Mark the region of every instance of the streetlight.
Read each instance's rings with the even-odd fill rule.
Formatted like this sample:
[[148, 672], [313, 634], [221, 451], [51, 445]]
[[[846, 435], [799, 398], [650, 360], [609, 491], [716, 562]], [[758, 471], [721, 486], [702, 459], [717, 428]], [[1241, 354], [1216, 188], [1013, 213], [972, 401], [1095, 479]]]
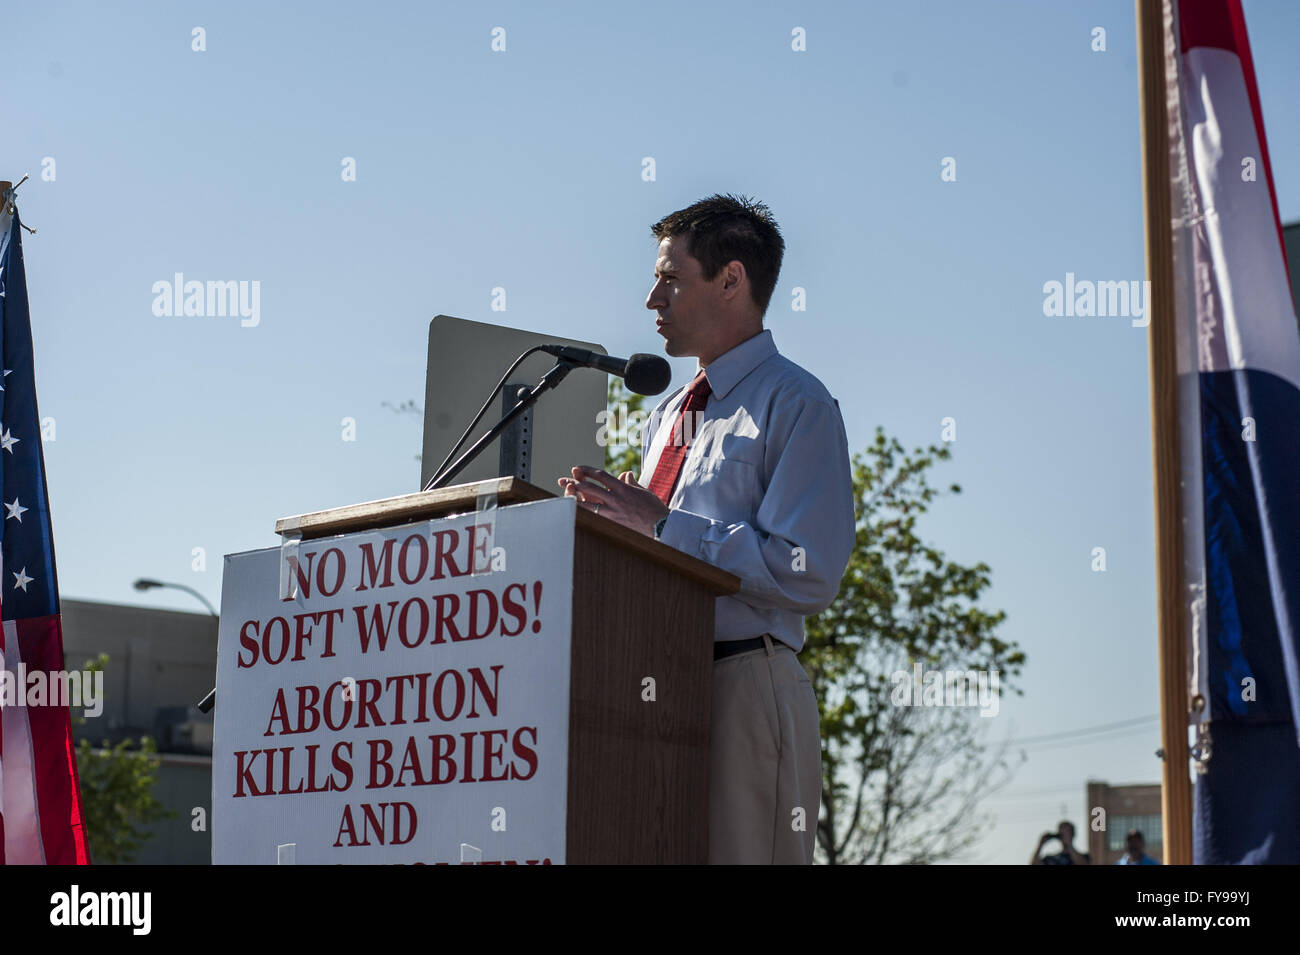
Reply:
[[[134, 589], [141, 592], [161, 588], [169, 588], [182, 590], [192, 595], [202, 603], [212, 617], [219, 619], [219, 615], [213, 606], [200, 592], [186, 585], [177, 583], [160, 581], [146, 578], [139, 578], [133, 584]], [[215, 704], [215, 688], [197, 704], [199, 710], [204, 713], [209, 713]]]
[[192, 595], [201, 602], [212, 617], [219, 617], [218, 612], [202, 594], [193, 588], [183, 584], [160, 581], [141, 577], [134, 582], [133, 587], [138, 591], [146, 591], [159, 588], [169, 588], [182, 590]]

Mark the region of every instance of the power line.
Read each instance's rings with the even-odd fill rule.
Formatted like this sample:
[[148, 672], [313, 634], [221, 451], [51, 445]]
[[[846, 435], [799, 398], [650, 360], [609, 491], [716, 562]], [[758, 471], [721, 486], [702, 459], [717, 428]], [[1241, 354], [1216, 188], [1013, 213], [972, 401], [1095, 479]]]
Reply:
[[1108, 742], [1141, 733], [1149, 733], [1153, 730], [1148, 726], [1138, 726], [1125, 729], [1113, 730], [1086, 737], [1065, 740], [1040, 747], [1046, 750], [1054, 750], [1076, 746]]
[[[1050, 789], [1019, 791], [1013, 791], [1006, 793], [995, 792], [983, 798], [989, 801], [995, 801], [1001, 799], [1014, 799], [1044, 797], [1060, 792], [1073, 791], [1081, 789], [1086, 786], [1086, 782]], [[1049, 748], [1058, 748], [1104, 742], [1137, 732], [1142, 732], [1143, 728], [1139, 727], [1103, 738], [1091, 738], [1068, 741]]]
[[1158, 714], [1151, 715], [1107, 724], [1102, 724], [1049, 734], [1006, 740], [1007, 745], [1014, 745], [1018, 746], [1035, 744], [1057, 740], [1109, 732], [1118, 729], [1156, 722], [1160, 719]]
[[1011, 791], [1004, 793], [995, 793], [986, 797], [981, 801], [1016, 800], [1027, 798], [1039, 798], [1051, 796], [1064, 792], [1075, 792], [1081, 789], [1080, 785], [1076, 783], [1066, 786], [1034, 790]]
[[[1103, 742], [1146, 731], [1145, 724], [1158, 720], [1159, 716], [1149, 716], [1060, 733], [1024, 739], [1018, 742], [1022, 744], [1034, 741], [1042, 742], [1085, 733], [1093, 734], [1086, 737], [1067, 739], [1049, 748], [1065, 748], [1071, 746]], [[993, 793], [983, 798], [980, 802], [996, 802], [1001, 800], [1016, 801], [1027, 799], [1039, 799], [1044, 800], [1059, 793], [1078, 791], [1079, 783], [1050, 788]]]

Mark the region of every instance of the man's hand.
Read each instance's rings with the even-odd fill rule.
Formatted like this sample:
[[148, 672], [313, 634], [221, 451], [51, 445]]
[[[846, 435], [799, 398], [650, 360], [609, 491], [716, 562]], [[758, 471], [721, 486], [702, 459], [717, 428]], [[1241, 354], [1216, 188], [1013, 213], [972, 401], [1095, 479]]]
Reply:
[[662, 518], [669, 514], [669, 510], [655, 494], [637, 483], [633, 472], [625, 471], [617, 479], [602, 469], [586, 466], [575, 466], [570, 470], [574, 477], [557, 479], [566, 497], [577, 497], [581, 506], [653, 538], [655, 524]]

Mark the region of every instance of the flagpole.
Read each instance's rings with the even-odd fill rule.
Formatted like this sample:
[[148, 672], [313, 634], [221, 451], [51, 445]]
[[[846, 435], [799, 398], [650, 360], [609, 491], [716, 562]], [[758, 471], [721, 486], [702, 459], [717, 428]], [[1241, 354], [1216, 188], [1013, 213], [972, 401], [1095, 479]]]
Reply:
[[1192, 864], [1191, 786], [1189, 777], [1187, 636], [1184, 609], [1183, 539], [1180, 500], [1180, 468], [1172, 221], [1165, 51], [1165, 3], [1174, 0], [1136, 0], [1147, 277], [1150, 282], [1149, 313], [1149, 359], [1153, 447], [1157, 601], [1162, 751], [1162, 818], [1164, 863]]

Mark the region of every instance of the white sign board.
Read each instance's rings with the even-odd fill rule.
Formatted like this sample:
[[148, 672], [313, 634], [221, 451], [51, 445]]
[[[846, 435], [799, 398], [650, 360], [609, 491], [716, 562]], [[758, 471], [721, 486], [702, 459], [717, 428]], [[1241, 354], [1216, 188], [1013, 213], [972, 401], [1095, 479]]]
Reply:
[[225, 558], [219, 643], [213, 769], [213, 863], [274, 865], [290, 844], [295, 864], [460, 863], [463, 857], [502, 863], [564, 862], [573, 551], [576, 503], [562, 498], [232, 555]]

